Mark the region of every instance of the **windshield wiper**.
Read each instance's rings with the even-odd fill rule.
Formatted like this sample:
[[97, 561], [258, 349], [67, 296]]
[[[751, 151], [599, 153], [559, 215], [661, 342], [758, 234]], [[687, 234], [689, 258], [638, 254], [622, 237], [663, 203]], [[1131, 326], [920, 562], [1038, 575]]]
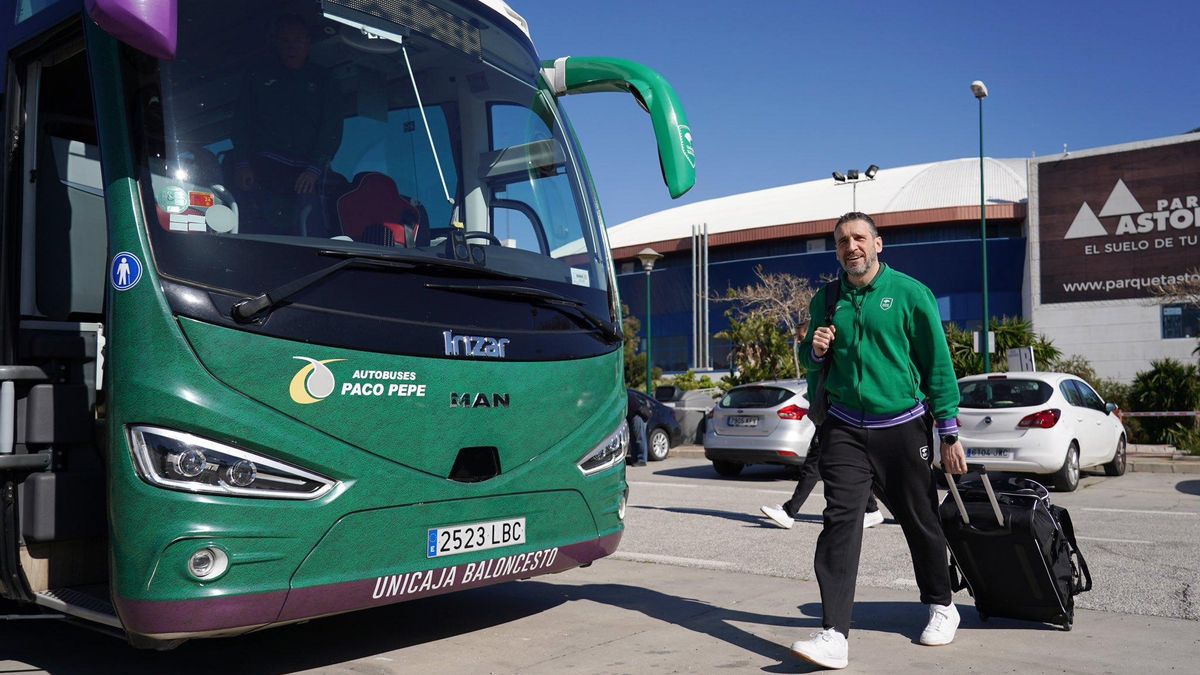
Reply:
[[498, 285], [493, 286], [427, 283], [425, 288], [467, 293], [476, 295], [526, 299], [538, 305], [559, 309], [573, 309], [575, 314], [564, 312], [585, 326], [601, 333], [607, 343], [617, 343], [623, 341], [623, 334], [617, 331], [611, 322], [605, 321], [586, 309], [582, 302], [550, 291], [524, 286]]
[[418, 268], [430, 268], [453, 271], [456, 275], [515, 280], [525, 280], [520, 276], [496, 271], [463, 262], [403, 253], [381, 253], [377, 254], [334, 250], [320, 250], [319, 255], [345, 258], [345, 259], [257, 295], [245, 298], [234, 304], [231, 310], [231, 316], [236, 321], [245, 322], [273, 309], [289, 297], [306, 288], [347, 267], [373, 267], [397, 270], [410, 270]]

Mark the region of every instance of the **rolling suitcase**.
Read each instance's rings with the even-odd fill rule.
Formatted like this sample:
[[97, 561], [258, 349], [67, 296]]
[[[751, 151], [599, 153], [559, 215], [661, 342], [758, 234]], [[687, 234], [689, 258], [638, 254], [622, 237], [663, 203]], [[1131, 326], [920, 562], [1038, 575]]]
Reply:
[[1051, 504], [1046, 489], [1034, 481], [1021, 478], [1006, 478], [993, 487], [984, 466], [970, 465], [968, 470], [979, 473], [979, 480], [965, 480], [957, 485], [948, 473], [949, 494], [940, 505], [940, 519], [951, 553], [951, 578], [955, 590], [968, 589], [983, 620], [991, 616], [1030, 620], [1054, 624], [1070, 630], [1073, 622], [1074, 596], [1091, 589], [1092, 583], [1086, 563], [1077, 545], [1070, 517], [1066, 509]]

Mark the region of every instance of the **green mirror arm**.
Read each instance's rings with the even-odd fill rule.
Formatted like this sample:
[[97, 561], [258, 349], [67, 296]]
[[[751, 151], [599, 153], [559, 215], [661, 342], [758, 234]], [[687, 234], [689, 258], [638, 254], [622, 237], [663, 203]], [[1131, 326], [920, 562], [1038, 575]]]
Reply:
[[695, 154], [691, 130], [684, 110], [673, 88], [662, 75], [643, 65], [623, 59], [595, 57], [565, 57], [543, 63], [542, 73], [548, 87], [555, 96], [597, 92], [624, 92], [632, 94], [651, 116], [664, 180], [673, 199], [680, 197], [695, 185]]

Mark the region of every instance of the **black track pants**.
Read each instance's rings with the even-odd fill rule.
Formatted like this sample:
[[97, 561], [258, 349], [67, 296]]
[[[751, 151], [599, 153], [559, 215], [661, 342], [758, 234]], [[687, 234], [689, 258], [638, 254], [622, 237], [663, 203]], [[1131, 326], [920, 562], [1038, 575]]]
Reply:
[[[815, 433], [808, 449], [805, 461], [801, 468], [797, 485], [794, 490], [792, 497], [786, 502], [782, 506], [787, 515], [793, 519], [797, 518], [800, 510], [821, 477], [818, 465], [820, 453], [820, 446], [818, 435]], [[869, 495], [865, 511], [870, 512], [880, 510], [873, 495]]]
[[881, 429], [860, 429], [831, 418], [821, 428], [821, 454], [819, 462], [827, 505], [823, 513], [824, 527], [816, 545], [815, 568], [823, 602], [824, 624], [848, 636], [863, 535], [862, 522], [865, 506], [873, 486], [885, 501], [902, 528], [908, 544], [922, 603], [949, 604], [952, 598], [948, 569], [946, 546], [936, 508], [937, 495], [930, 468], [932, 453], [929, 422], [923, 417], [898, 426]]

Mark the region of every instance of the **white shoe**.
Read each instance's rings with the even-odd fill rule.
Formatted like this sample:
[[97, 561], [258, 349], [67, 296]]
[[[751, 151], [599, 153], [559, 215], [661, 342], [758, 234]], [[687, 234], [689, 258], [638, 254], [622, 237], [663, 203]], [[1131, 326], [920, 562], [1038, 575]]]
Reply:
[[776, 525], [784, 529], [789, 529], [793, 526], [794, 520], [785, 511], [782, 506], [762, 506], [761, 511]]
[[947, 645], [954, 640], [956, 630], [960, 622], [960, 615], [952, 602], [950, 605], [942, 606], [934, 604], [929, 605], [929, 621], [919, 640], [922, 645], [933, 646]]
[[884, 522], [884, 518], [881, 512], [877, 510], [875, 511], [867, 512], [864, 516], [863, 529], [868, 529]]
[[817, 633], [811, 634], [808, 640], [804, 640], [793, 643], [791, 650], [794, 654], [807, 661], [822, 667], [832, 669], [839, 669], [846, 668], [848, 664], [848, 643], [846, 637], [836, 630], [829, 628]]

